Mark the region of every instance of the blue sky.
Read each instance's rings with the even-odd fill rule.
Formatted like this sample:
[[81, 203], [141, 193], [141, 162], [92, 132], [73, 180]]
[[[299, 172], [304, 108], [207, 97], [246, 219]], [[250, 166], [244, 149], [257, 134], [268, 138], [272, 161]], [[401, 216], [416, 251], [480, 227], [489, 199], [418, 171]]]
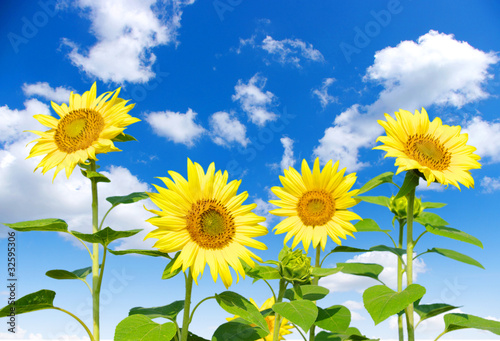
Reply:
[[[461, 229], [481, 239], [485, 249], [439, 237], [424, 237], [416, 249], [420, 252], [435, 246], [454, 249], [478, 259], [486, 271], [431, 254], [416, 264], [417, 282], [427, 287], [424, 303], [443, 302], [460, 306], [463, 312], [499, 320], [500, 293], [495, 289], [500, 277], [496, 246], [500, 236], [494, 216], [500, 192], [500, 123], [498, 119], [499, 98], [500, 4], [495, 1], [326, 1], [317, 2], [221, 0], [210, 1], [96, 0], [62, 1], [2, 2], [0, 14], [2, 33], [0, 62], [3, 68], [0, 101], [0, 215], [2, 223], [59, 216], [68, 221], [71, 229], [89, 232], [90, 185], [77, 171], [68, 179], [61, 173], [52, 184], [52, 174], [32, 173], [40, 159], [25, 160], [29, 150], [25, 145], [36, 137], [22, 131], [44, 129], [31, 117], [36, 114], [51, 114], [50, 101], [67, 102], [70, 90], [82, 94], [96, 81], [99, 94], [121, 86], [121, 97], [137, 104], [130, 113], [142, 120], [126, 130], [140, 141], [123, 145], [123, 152], [99, 156], [99, 163], [113, 182], [100, 186], [101, 212], [107, 209], [104, 197], [149, 190], [171, 169], [185, 175], [187, 157], [206, 167], [214, 161], [217, 169], [227, 169], [232, 179], [244, 179], [239, 191], [247, 191], [270, 229], [278, 222], [267, 214], [270, 187], [278, 185], [282, 168], [319, 158], [323, 164], [331, 158], [359, 176], [355, 189], [380, 172], [395, 171], [394, 159], [383, 159], [383, 152], [371, 150], [382, 131], [376, 120], [401, 108], [412, 111], [425, 107], [431, 118], [439, 116], [446, 124], [461, 125], [482, 158], [482, 169], [472, 171], [476, 188], [419, 187], [417, 195], [428, 201], [449, 203], [438, 212], [455, 228]], [[56, 304], [70, 309], [90, 323], [88, 292], [83, 284], [52, 280], [43, 274], [50, 269], [73, 270], [91, 265], [85, 250], [65, 236], [49, 233], [18, 234], [18, 257], [19, 297], [44, 288], [57, 291]], [[111, 256], [103, 283], [102, 338], [112, 339], [115, 327], [133, 306], [162, 306], [184, 296], [181, 276], [169, 281], [160, 280], [165, 261], [143, 257]], [[362, 290], [377, 283], [340, 274], [322, 282], [333, 291], [320, 305], [346, 304], [353, 313], [353, 322], [364, 334], [388, 340], [396, 338], [396, 329], [390, 320], [376, 326], [362, 307]], [[56, 310], [19, 315], [20, 339], [85, 339], [84, 331]], [[144, 235], [153, 228], [143, 221], [151, 215], [139, 204], [115, 209], [106, 224], [116, 229], [144, 228], [145, 232], [124, 242], [116, 242], [115, 248], [149, 248], [153, 241], [142, 242]], [[201, 306], [191, 326], [194, 332], [208, 339], [228, 315], [211, 300]], [[385, 278], [390, 278], [396, 260], [385, 254], [330, 256], [330, 265], [351, 259], [386, 264]], [[245, 280], [230, 288], [263, 303], [270, 295], [264, 284]], [[362, 217], [375, 219], [381, 226], [390, 226], [391, 216], [381, 207], [361, 203], [353, 209]], [[194, 292], [194, 301], [224, 290], [223, 284], [205, 275]], [[264, 259], [274, 259], [281, 248], [283, 236], [270, 233], [261, 239], [270, 249], [255, 252]], [[350, 238], [343, 244], [363, 248], [387, 242], [382, 235], [357, 233], [355, 239]], [[444, 327], [439, 317], [419, 327], [419, 340], [433, 339]], [[459, 331], [442, 338], [472, 340], [494, 339], [494, 335], [478, 331]], [[384, 184], [372, 195], [388, 195], [395, 190]], [[1, 228], [2, 245], [6, 245], [6, 228]], [[0, 298], [6, 303], [6, 291], [0, 290]], [[1, 338], [7, 338], [6, 330], [0, 330]], [[336, 246], [329, 240], [327, 250]]]

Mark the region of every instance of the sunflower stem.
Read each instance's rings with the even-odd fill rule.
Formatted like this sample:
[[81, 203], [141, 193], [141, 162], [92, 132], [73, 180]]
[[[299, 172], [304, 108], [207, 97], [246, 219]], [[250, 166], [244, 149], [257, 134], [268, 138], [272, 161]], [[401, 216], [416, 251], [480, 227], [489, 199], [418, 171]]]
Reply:
[[[402, 261], [400, 257], [398, 257], [397, 272], [397, 287], [398, 293], [402, 291], [403, 281], [403, 270]], [[398, 219], [399, 223], [399, 235], [398, 248], [402, 248], [403, 242], [404, 225], [405, 225], [404, 221], [402, 219]], [[398, 318], [398, 333], [399, 341], [404, 341], [403, 319], [403, 315], [399, 315]]]
[[[99, 302], [100, 304], [100, 288], [99, 257], [99, 243], [93, 243], [92, 262], [92, 288], [93, 310], [93, 335], [95, 341], [99, 341], [100, 339], [99, 333], [100, 315]], [[98, 202], [97, 181], [95, 178], [91, 178], [92, 204], [92, 233], [98, 232]], [[95, 172], [97, 170], [95, 160], [90, 160], [90, 170]]]
[[90, 340], [92, 341], [96, 341], [89, 329], [82, 320], [75, 315], [68, 311], [62, 308], [57, 307], [53, 307], [53, 309], [61, 311], [67, 314], [72, 317], [81, 325], [82, 325], [85, 330], [89, 336]]
[[189, 268], [189, 272], [187, 278], [185, 274], [185, 284], [186, 290], [184, 306], [183, 320], [181, 337], [181, 341], [187, 341], [188, 337], [188, 330], [190, 322], [190, 308], [191, 298], [193, 279], [191, 271]]
[[[316, 248], [315, 267], [320, 267], [320, 259], [321, 247], [319, 244]], [[315, 339], [315, 325], [313, 324], [310, 329], [309, 337], [309, 341], [314, 341]], [[312, 283], [314, 285], [318, 285], [319, 279], [319, 277], [315, 276], [314, 278], [313, 276]]]
[[[413, 282], [413, 251], [414, 247], [413, 234], [413, 215], [414, 209], [415, 191], [414, 187], [407, 195], [407, 260], [406, 264], [407, 286], [411, 285]], [[414, 306], [412, 302], [406, 309], [405, 311], [407, 319], [407, 323], [408, 341], [415, 341], [414, 328]]]
[[[283, 299], [286, 289], [287, 285], [287, 281], [285, 279], [281, 278], [279, 284], [279, 290], [278, 297], [275, 303], [281, 303]], [[280, 320], [280, 316], [279, 314], [275, 312], [275, 316], [273, 334], [273, 341], [277, 341], [279, 340]]]

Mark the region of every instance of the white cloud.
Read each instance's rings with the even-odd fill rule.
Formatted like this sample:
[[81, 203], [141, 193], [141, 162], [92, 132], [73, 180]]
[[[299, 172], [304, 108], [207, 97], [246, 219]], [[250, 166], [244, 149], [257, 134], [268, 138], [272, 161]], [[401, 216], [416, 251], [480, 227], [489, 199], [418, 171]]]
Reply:
[[47, 82], [36, 82], [38, 83], [30, 84], [24, 83], [22, 89], [25, 95], [29, 97], [34, 96], [40, 96], [50, 101], [53, 101], [59, 104], [64, 102], [68, 103], [71, 90], [65, 88], [61, 86], [56, 88], [52, 88]]
[[195, 141], [203, 135], [206, 131], [203, 127], [195, 122], [196, 114], [190, 107], [186, 113], [168, 111], [162, 112], [155, 112], [146, 114], [146, 120], [151, 126], [156, 134], [167, 138], [167, 139], [176, 143], [182, 143], [189, 147], [193, 146]]
[[328, 104], [333, 103], [337, 101], [337, 98], [329, 94], [328, 93], [328, 89], [335, 80], [334, 78], [328, 78], [324, 79], [322, 84], [320, 88], [316, 89], [313, 89], [313, 94], [317, 96], [319, 98], [322, 108], [324, 109]]
[[256, 198], [253, 202], [257, 204], [257, 206], [254, 210], [254, 213], [258, 215], [266, 218], [266, 221], [260, 224], [269, 228], [272, 220], [276, 217], [269, 213], [269, 211], [274, 209], [277, 207], [272, 204], [263, 200], [260, 198]]
[[481, 179], [480, 186], [483, 187], [483, 193], [492, 193], [496, 191], [500, 190], [500, 178], [493, 178], [486, 176]]
[[305, 42], [299, 39], [291, 39], [275, 40], [270, 36], [266, 36], [262, 42], [261, 48], [263, 49], [275, 57], [278, 62], [285, 64], [289, 63], [295, 65], [296, 67], [300, 67], [301, 58], [308, 60], [318, 62], [323, 62], [324, 58], [320, 51], [314, 49], [313, 45]]
[[376, 137], [384, 132], [376, 121], [383, 118], [383, 113], [391, 113], [401, 108], [411, 111], [432, 105], [447, 105], [459, 108], [465, 104], [486, 98], [489, 94], [481, 87], [493, 76], [487, 72], [490, 66], [498, 62], [498, 57], [492, 52], [487, 53], [474, 48], [467, 43], [455, 40], [453, 36], [432, 31], [420, 37], [417, 41], [404, 41], [395, 47], [388, 47], [375, 53], [375, 63], [368, 68], [365, 80], [375, 81], [385, 86], [376, 102], [363, 106], [355, 104], [337, 116], [332, 127], [327, 128], [314, 152], [324, 163], [331, 158], [340, 159], [342, 164], [350, 171], [359, 170], [369, 164], [358, 161], [359, 149], [374, 146]]
[[[381, 265], [385, 268], [379, 276], [380, 280], [393, 289], [397, 289], [397, 257], [393, 254], [389, 252], [370, 252], [354, 256], [353, 258], [346, 261], [346, 263], [376, 263]], [[353, 291], [362, 292], [370, 286], [377, 285], [377, 281], [371, 278], [341, 273], [339, 273], [320, 279], [320, 284], [331, 291], [338, 292]], [[422, 259], [416, 259], [413, 263], [414, 281], [416, 281], [419, 273], [424, 273], [426, 270], [426, 265]], [[403, 282], [406, 283], [405, 274], [403, 277]], [[406, 260], [406, 255], [404, 255], [402, 259]]]
[[350, 310], [351, 314], [351, 320], [354, 321], [360, 321], [365, 320], [367, 319], [355, 310], [364, 310], [364, 307], [363, 302], [353, 301], [354, 300], [348, 300], [341, 304], [346, 307]]
[[231, 145], [233, 143], [238, 143], [245, 148], [250, 141], [246, 136], [246, 127], [235, 117], [226, 112], [221, 111], [213, 114], [210, 118], [210, 123], [212, 140], [218, 145], [227, 146]]
[[156, 55], [151, 52], [153, 48], [175, 42], [180, 25], [183, 7], [192, 4], [195, 0], [175, 0], [166, 2], [153, 0], [79, 0], [74, 5], [80, 10], [92, 21], [90, 31], [98, 41], [82, 53], [77, 43], [65, 38], [62, 42], [71, 48], [69, 57], [73, 64], [91, 76], [96, 77], [106, 82], [112, 81], [116, 83], [131, 82], [145, 83], [156, 75], [151, 69], [156, 60]]
[[[477, 148], [476, 154], [477, 154], [483, 158], [488, 158], [492, 163], [500, 162], [500, 122], [490, 122], [484, 121], [481, 117], [475, 116], [471, 121], [467, 122], [462, 132], [469, 134], [468, 144]], [[480, 162], [484, 163], [484, 160]]]
[[285, 136], [280, 139], [281, 142], [284, 148], [284, 153], [280, 164], [281, 168], [281, 170], [288, 169], [289, 167], [293, 167], [296, 162], [295, 158], [294, 160], [293, 145], [294, 141], [290, 138]]
[[275, 101], [275, 95], [269, 91], [263, 91], [266, 84], [267, 78], [263, 77], [257, 73], [246, 84], [240, 79], [235, 87], [235, 93], [232, 97], [232, 101], [239, 101], [241, 106], [242, 110], [246, 112], [251, 122], [259, 126], [264, 126], [267, 122], [276, 120], [278, 116], [269, 110]]
[[[419, 184], [416, 188], [417, 191], [432, 191], [441, 192], [445, 190], [446, 188], [446, 186], [439, 183], [434, 182], [432, 183], [428, 186], [426, 181], [420, 178], [419, 180]], [[454, 186], [450, 187], [453, 188], [453, 187]]]
[[[50, 110], [47, 105], [35, 99], [29, 99], [24, 102], [25, 109], [21, 110], [15, 109], [11, 109], [6, 105], [0, 107], [0, 122], [3, 122], [0, 126], [0, 143], [10, 143], [30, 135], [35, 136], [29, 133], [23, 133], [24, 130], [46, 130], [47, 128], [40, 124], [32, 116], [38, 114], [51, 115]], [[34, 140], [36, 136], [31, 139]]]
[[0, 332], [0, 339], [3, 340], [9, 341], [10, 340], [22, 341], [23, 340], [43, 340], [43, 338], [42, 334], [38, 333], [28, 333], [27, 331], [20, 327], [16, 326], [16, 331], [15, 333], [7, 332]]

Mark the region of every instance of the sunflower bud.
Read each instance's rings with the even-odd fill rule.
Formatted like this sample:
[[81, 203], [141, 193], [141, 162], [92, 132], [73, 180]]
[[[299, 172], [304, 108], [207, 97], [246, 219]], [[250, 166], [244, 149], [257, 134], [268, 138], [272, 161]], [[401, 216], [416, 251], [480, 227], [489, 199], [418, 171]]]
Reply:
[[[391, 212], [395, 214], [396, 218], [401, 219], [406, 219], [407, 217], [407, 204], [408, 202], [406, 196], [401, 197], [395, 200], [395, 196], [392, 196], [390, 200], [390, 204], [389, 209], [390, 207]], [[414, 213], [413, 215], [415, 219], [423, 210], [422, 206], [421, 205], [421, 200], [417, 198], [415, 198], [414, 203]]]
[[302, 250], [298, 249], [294, 251], [288, 249], [282, 259], [279, 266], [279, 270], [282, 277], [284, 279], [295, 284], [305, 284], [310, 281], [312, 271], [311, 262], [311, 258], [304, 254]]

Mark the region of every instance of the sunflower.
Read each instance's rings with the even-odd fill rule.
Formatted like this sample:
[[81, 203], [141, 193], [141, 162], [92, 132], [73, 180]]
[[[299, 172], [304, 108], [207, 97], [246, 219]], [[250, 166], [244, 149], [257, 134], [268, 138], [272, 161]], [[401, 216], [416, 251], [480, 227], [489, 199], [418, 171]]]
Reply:
[[349, 191], [356, 180], [356, 174], [352, 173], [344, 177], [345, 168], [338, 172], [339, 161], [332, 165], [331, 159], [325, 166], [321, 172], [318, 157], [314, 163], [312, 173], [305, 159], [302, 163], [302, 176], [292, 167], [284, 171], [285, 176], [279, 176], [283, 187], [272, 187], [272, 191], [280, 200], [273, 200], [269, 202], [281, 208], [270, 211], [274, 215], [287, 217], [274, 228], [277, 234], [287, 232], [284, 242], [286, 243], [291, 237], [295, 236], [292, 245], [293, 249], [301, 240], [306, 253], [311, 242], [315, 249], [319, 243], [324, 251], [328, 235], [335, 242], [340, 245], [340, 237], [345, 239], [347, 235], [353, 236], [352, 232], [357, 230], [349, 220], [361, 219], [356, 213], [346, 210], [359, 202], [352, 198], [359, 190]]
[[[284, 336], [292, 333], [290, 329], [294, 328], [287, 319], [281, 317], [280, 329], [279, 334], [279, 340], [285, 340]], [[275, 322], [275, 317], [272, 315], [268, 315], [265, 319], [269, 328], [270, 332], [267, 336], [263, 338], [257, 341], [273, 341], [274, 326]], [[261, 311], [261, 312], [271, 308], [274, 305], [275, 301], [274, 297], [270, 297], [272, 298], [267, 299], [260, 308], [252, 298], [249, 298], [250, 302]], [[227, 318], [227, 322], [233, 320], [240, 316], [236, 315], [231, 318]]]
[[467, 145], [468, 135], [460, 133], [461, 127], [444, 125], [439, 117], [430, 122], [426, 111], [423, 107], [420, 113], [416, 110], [414, 115], [410, 112], [402, 109], [395, 113], [396, 120], [389, 115], [385, 114], [387, 121], [378, 121], [384, 128], [387, 136], [381, 136], [376, 139], [384, 144], [373, 148], [387, 151], [386, 157], [396, 157], [395, 165], [399, 167], [396, 173], [415, 169], [422, 173], [427, 181], [428, 186], [435, 181], [445, 185], [451, 184], [460, 189], [458, 182], [467, 187], [474, 187], [474, 181], [469, 170], [480, 168], [479, 156], [473, 153], [477, 148]]
[[48, 131], [28, 131], [41, 136], [32, 142], [37, 142], [32, 148], [28, 158], [41, 155], [45, 155], [34, 171], [41, 166], [43, 175], [49, 170], [56, 167], [54, 179], [60, 170], [65, 169], [68, 178], [78, 163], [85, 163], [88, 159], [97, 160], [96, 154], [120, 150], [114, 146], [112, 139], [122, 133], [127, 126], [140, 120], [127, 114], [135, 104], [126, 105], [127, 101], [118, 97], [120, 88], [112, 92], [107, 92], [96, 98], [96, 83], [94, 83], [89, 91], [85, 92], [82, 96], [71, 92], [69, 100], [69, 106], [64, 103], [60, 106], [51, 101], [53, 110], [59, 115], [60, 119], [47, 115], [33, 115], [40, 123], [50, 128]]
[[148, 193], [149, 197], [161, 210], [148, 210], [158, 216], [146, 220], [158, 228], [148, 234], [145, 238], [155, 238], [159, 240], [153, 246], [164, 252], [168, 253], [182, 250], [179, 256], [173, 265], [172, 272], [182, 266], [183, 271], [189, 268], [196, 283], [199, 274], [203, 275], [205, 264], [209, 265], [212, 277], [216, 281], [219, 273], [226, 289], [233, 283], [228, 265], [235, 270], [239, 281], [239, 273], [244, 279], [245, 275], [240, 259], [250, 266], [254, 266], [253, 258], [263, 261], [244, 246], [248, 246], [262, 250], [267, 249], [266, 245], [251, 238], [267, 234], [267, 228], [258, 224], [266, 219], [251, 212], [257, 204], [241, 205], [248, 197], [248, 193], [244, 192], [236, 195], [241, 180], [227, 183], [229, 173], [219, 171], [215, 173], [214, 163], [209, 165], [206, 174], [200, 165], [188, 159], [188, 180], [184, 179], [181, 175], [172, 171], [168, 171], [173, 180], [166, 178], [159, 178], [164, 182], [168, 189], [154, 185], [159, 193]]

